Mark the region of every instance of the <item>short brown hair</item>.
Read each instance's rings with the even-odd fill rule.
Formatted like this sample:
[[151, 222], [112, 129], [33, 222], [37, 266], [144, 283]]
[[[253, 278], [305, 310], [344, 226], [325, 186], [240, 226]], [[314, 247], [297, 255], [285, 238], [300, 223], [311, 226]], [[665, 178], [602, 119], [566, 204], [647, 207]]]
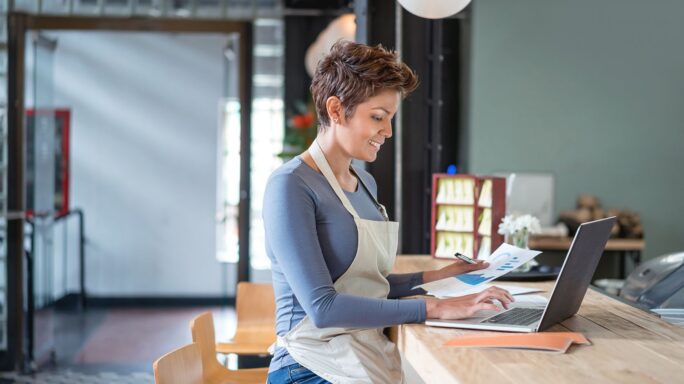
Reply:
[[319, 130], [329, 126], [330, 122], [325, 103], [330, 96], [337, 96], [340, 100], [345, 111], [345, 118], [350, 118], [358, 105], [384, 89], [396, 89], [404, 97], [417, 88], [418, 84], [417, 76], [407, 65], [400, 61], [396, 52], [388, 50], [380, 45], [370, 46], [349, 41], [339, 40], [331, 48], [330, 53], [318, 63], [310, 88], [318, 117], [319, 125]]

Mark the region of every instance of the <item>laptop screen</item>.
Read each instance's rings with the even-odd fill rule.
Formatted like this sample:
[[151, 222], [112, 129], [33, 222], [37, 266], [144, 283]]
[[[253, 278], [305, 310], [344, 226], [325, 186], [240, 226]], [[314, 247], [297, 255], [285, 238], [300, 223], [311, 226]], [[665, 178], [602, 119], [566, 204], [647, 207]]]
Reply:
[[572, 316], [578, 311], [605, 247], [616, 218], [608, 218], [582, 224], [576, 234], [567, 255], [548, 304], [540, 323], [538, 330], [541, 331]]

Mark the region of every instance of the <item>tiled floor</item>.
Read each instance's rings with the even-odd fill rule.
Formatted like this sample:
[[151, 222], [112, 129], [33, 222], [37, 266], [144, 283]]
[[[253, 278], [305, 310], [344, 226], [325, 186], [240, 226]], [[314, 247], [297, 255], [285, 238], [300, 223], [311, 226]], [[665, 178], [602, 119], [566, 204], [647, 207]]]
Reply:
[[41, 330], [41, 337], [53, 336], [56, 366], [44, 365], [33, 375], [23, 375], [15, 373], [0, 373], [0, 384], [11, 383], [48, 383], [75, 383], [140, 384], [153, 383], [152, 364], [155, 359], [164, 354], [191, 341], [189, 322], [193, 317], [207, 310], [211, 310], [214, 315], [217, 339], [224, 340], [231, 338], [235, 328], [235, 316], [234, 309], [229, 307], [221, 308], [165, 308], [89, 309], [85, 311], [59, 311], [49, 314], [44, 322], [51, 331]]
[[128, 374], [119, 374], [111, 372], [105, 372], [94, 374], [81, 373], [66, 369], [64, 370], [42, 372], [32, 375], [21, 375], [14, 373], [10, 373], [0, 376], [0, 384], [8, 383], [25, 384], [87, 384], [154, 384], [154, 378], [152, 374], [147, 372], [136, 372]]
[[[214, 315], [217, 340], [227, 340], [234, 334], [236, 322], [234, 308], [167, 308], [89, 309], [83, 312], [75, 311], [61, 311], [45, 316], [43, 324], [53, 324], [55, 330], [49, 333], [42, 329], [43, 335], [53, 335], [56, 357], [56, 366], [43, 366], [35, 374], [25, 375], [14, 373], [0, 373], [0, 384], [154, 384], [152, 364], [155, 359], [167, 352], [191, 341], [189, 322], [193, 317], [207, 310], [211, 310]], [[409, 364], [404, 362], [408, 383], [415, 384], [423, 383]]]

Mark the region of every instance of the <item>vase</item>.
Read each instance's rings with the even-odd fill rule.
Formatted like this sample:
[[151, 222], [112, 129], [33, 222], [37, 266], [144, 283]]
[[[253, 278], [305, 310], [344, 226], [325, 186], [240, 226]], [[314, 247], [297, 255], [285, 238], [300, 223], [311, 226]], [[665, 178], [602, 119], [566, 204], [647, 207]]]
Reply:
[[[524, 249], [529, 249], [528, 245], [529, 243], [529, 231], [525, 228], [510, 234], [506, 234], [504, 241], [508, 244]], [[533, 259], [515, 269], [515, 272], [528, 272], [534, 267], [539, 264]]]
[[529, 239], [529, 232], [525, 229], [517, 231], [512, 234], [505, 234], [505, 242], [514, 246], [524, 249], [528, 249]]

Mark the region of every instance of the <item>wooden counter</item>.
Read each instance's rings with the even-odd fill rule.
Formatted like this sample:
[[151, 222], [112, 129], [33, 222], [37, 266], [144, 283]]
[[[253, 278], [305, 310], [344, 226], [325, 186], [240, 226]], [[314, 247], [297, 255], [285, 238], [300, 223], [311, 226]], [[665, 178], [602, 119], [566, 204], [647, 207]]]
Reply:
[[[564, 383], [568, 382], [589, 383], [667, 383], [684, 382], [684, 329], [673, 326], [650, 314], [590, 289], [586, 296], [578, 314], [554, 326], [547, 331], [572, 331], [581, 332], [592, 342], [591, 346], [572, 346], [565, 355], [541, 352], [502, 350], [482, 350], [467, 348], [443, 347], [444, 342], [457, 335], [476, 331], [430, 327], [420, 324], [408, 324], [397, 327], [395, 335], [400, 350], [426, 383]], [[427, 256], [400, 256], [395, 266], [395, 272], [409, 272], [429, 269], [447, 263]], [[539, 283], [514, 283], [525, 286], [541, 286], [547, 291], [540, 294], [549, 297], [554, 282]]]
[[[625, 279], [633, 269], [641, 263], [641, 254], [645, 247], [645, 240], [641, 239], [632, 239], [610, 238], [606, 244], [605, 249], [604, 256], [611, 253], [619, 255], [619, 263], [620, 273], [619, 278]], [[528, 248], [543, 251], [556, 251], [565, 252], [570, 248], [573, 238], [567, 237], [557, 238], [559, 237], [546, 237], [530, 236]]]
[[[530, 249], [542, 250], [543, 251], [567, 251], [572, 243], [573, 238], [569, 237], [564, 237], [560, 238], [554, 237], [543, 237], [531, 236], [528, 245]], [[609, 239], [606, 244], [605, 251], [616, 251], [620, 252], [629, 251], [635, 251], [642, 252], [645, 246], [645, 241], [642, 239]]]

